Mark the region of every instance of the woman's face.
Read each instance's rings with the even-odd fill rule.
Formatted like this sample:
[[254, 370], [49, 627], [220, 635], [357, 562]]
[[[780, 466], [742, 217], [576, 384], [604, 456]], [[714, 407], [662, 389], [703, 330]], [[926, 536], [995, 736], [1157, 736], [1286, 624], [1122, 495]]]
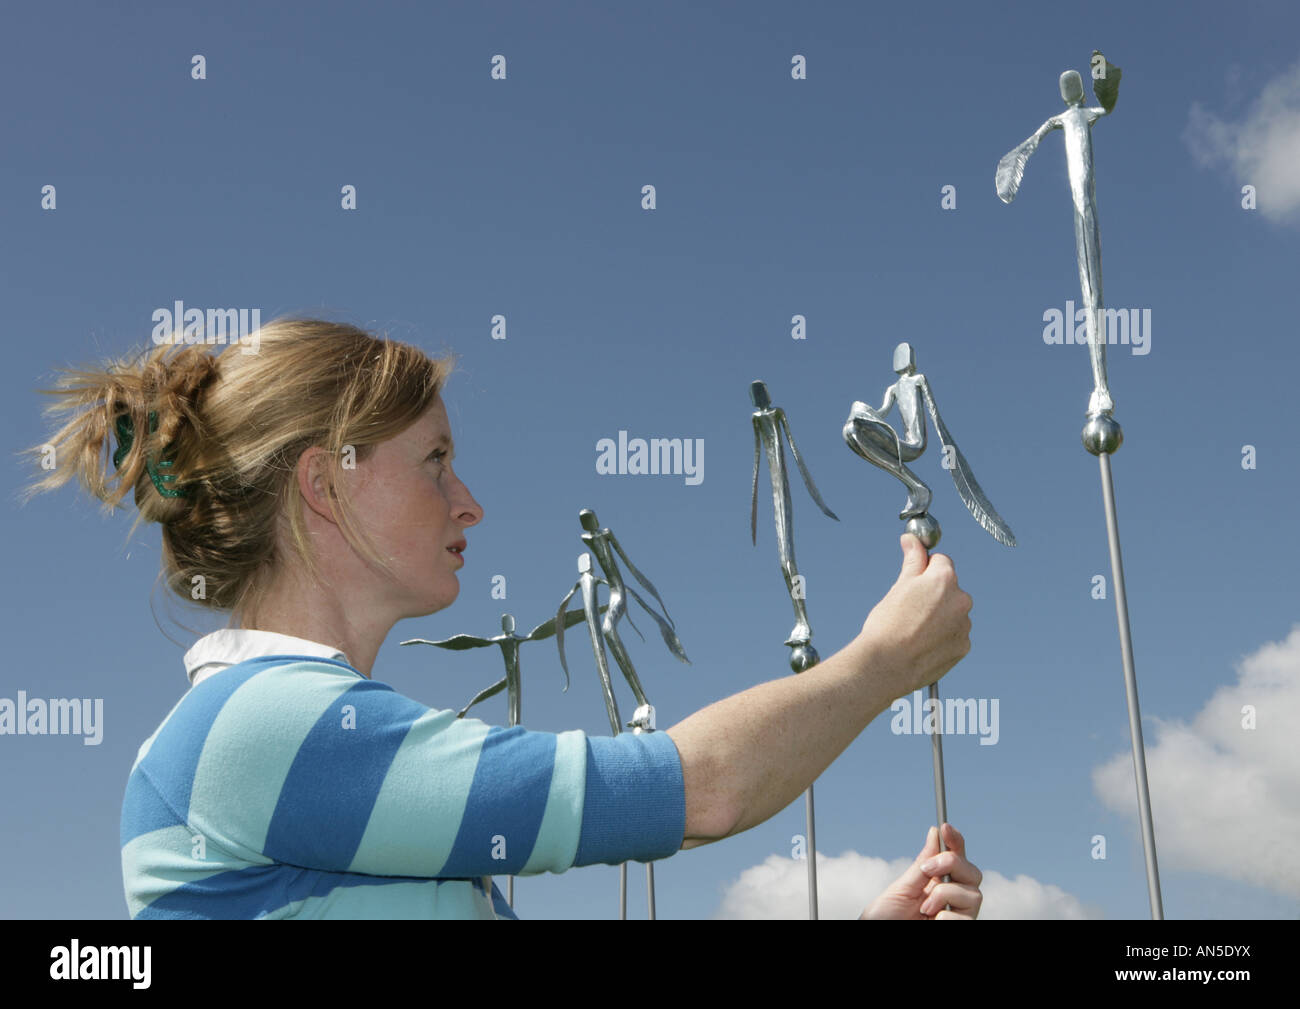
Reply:
[[397, 619], [427, 615], [449, 606], [456, 599], [460, 587], [456, 572], [467, 563], [459, 554], [466, 544], [464, 530], [480, 521], [484, 512], [452, 469], [451, 458], [454, 453], [449, 422], [444, 405], [439, 397], [416, 423], [397, 436], [378, 445], [370, 457], [356, 466], [354, 485], [349, 488], [360, 521], [395, 574], [394, 580], [385, 581], [379, 604], [396, 611]]

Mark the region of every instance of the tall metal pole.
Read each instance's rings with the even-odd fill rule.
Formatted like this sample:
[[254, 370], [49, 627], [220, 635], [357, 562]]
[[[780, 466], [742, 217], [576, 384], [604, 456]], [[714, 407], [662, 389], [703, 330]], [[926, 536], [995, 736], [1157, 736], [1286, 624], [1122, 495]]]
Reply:
[[[947, 821], [945, 776], [942, 749], [942, 711], [936, 683], [929, 685], [929, 696], [933, 704], [933, 708], [938, 714], [936, 730], [932, 735], [932, 741], [936, 803], [937, 826], [940, 852], [947, 850], [941, 826]], [[946, 883], [951, 881], [950, 875], [945, 874], [942, 881]], [[951, 910], [951, 904], [945, 904], [945, 910]]]
[[1130, 731], [1151, 914], [1152, 920], [1164, 920], [1159, 880], [1158, 866], [1132, 645], [1116, 507], [1109, 456], [1122, 444], [1123, 436], [1119, 424], [1108, 416], [1090, 419], [1083, 432], [1084, 443], [1089, 452], [1098, 456], [1106, 521], [1122, 661], [1123, 665]]
[[1095, 186], [1092, 138], [1092, 127], [1115, 109], [1123, 71], [1094, 49], [1090, 61], [1090, 77], [1099, 106], [1085, 107], [1082, 76], [1072, 69], [1060, 74], [1059, 90], [1066, 107], [1041, 124], [1035, 133], [1000, 159], [995, 176], [995, 189], [1002, 202], [1010, 204], [1016, 197], [1027, 162], [1043, 138], [1056, 129], [1065, 131], [1067, 168], [1072, 197], [1077, 262], [1094, 387], [1089, 402], [1082, 437], [1085, 448], [1099, 459], [1126, 692], [1152, 919], [1163, 919], [1154, 836], [1115, 503], [1109, 458], [1123, 443], [1122, 429], [1113, 417], [1114, 401], [1110, 394], [1106, 369], [1107, 321], [1103, 291], [1100, 231]]

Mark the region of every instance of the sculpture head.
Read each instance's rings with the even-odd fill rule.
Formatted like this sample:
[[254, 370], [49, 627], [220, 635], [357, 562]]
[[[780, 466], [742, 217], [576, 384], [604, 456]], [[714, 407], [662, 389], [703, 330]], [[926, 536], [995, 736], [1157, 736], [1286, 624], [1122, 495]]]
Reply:
[[1073, 70], [1068, 70], [1061, 74], [1059, 81], [1060, 92], [1063, 99], [1067, 105], [1077, 105], [1082, 102], [1084, 95], [1082, 80], [1078, 72]]
[[512, 615], [507, 613], [502, 615], [501, 622], [502, 629], [505, 634], [509, 635], [515, 633], [515, 620]]
[[579, 516], [582, 527], [588, 532], [597, 532], [599, 529], [599, 524], [597, 518], [592, 510], [588, 509], [582, 509]]
[[771, 401], [769, 393], [764, 382], [760, 380], [756, 380], [751, 383], [751, 400], [756, 409], [769, 409], [771, 405]]
[[895, 348], [893, 360], [893, 370], [900, 374], [912, 374], [915, 370], [915, 355], [913, 349], [909, 343], [903, 342]]

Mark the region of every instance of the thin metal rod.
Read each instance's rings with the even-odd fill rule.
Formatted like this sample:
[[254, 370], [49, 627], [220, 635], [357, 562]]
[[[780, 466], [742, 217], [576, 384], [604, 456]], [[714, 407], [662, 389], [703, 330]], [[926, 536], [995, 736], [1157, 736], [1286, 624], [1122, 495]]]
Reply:
[[[942, 826], [947, 820], [945, 776], [941, 741], [943, 720], [943, 710], [940, 702], [936, 682], [929, 685], [929, 696], [933, 703], [932, 708], [936, 718], [936, 731], [932, 733], [932, 744], [937, 823], [940, 853], [947, 850], [942, 831]], [[946, 873], [943, 878], [943, 883], [951, 882], [951, 876]], [[945, 904], [945, 909], [951, 911], [951, 904]]]
[[655, 920], [656, 916], [655, 905], [655, 892], [654, 869], [653, 864], [647, 863], [646, 866], [647, 890], [648, 894], [648, 920]]
[[940, 851], [947, 851], [940, 828], [947, 820], [945, 778], [941, 739], [942, 735], [942, 709], [937, 689], [937, 682], [929, 685], [929, 697], [934, 702], [932, 706], [936, 717], [936, 731], [932, 733], [932, 742], [936, 809], [940, 831]]
[[1137, 688], [1113, 484], [1108, 452], [1098, 453], [1105, 509], [1120, 642], [1124, 671], [1133, 758], [1139, 805], [1151, 914], [1152, 920], [1164, 920], [1158, 868]]
[[508, 878], [508, 889], [507, 900], [513, 910], [514, 906], [514, 886], [515, 878], [513, 875]]
[[806, 855], [808, 866], [809, 920], [818, 920], [818, 898], [816, 868], [816, 853], [814, 799], [813, 785], [810, 784], [805, 794], [806, 802]]
[[619, 868], [620, 874], [620, 920], [627, 920], [627, 867], [626, 863], [622, 863]]

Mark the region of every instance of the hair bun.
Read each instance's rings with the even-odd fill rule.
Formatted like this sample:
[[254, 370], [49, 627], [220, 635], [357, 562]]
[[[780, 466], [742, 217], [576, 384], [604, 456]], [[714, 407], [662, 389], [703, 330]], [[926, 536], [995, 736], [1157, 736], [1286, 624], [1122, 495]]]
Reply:
[[179, 359], [173, 363], [176, 384], [171, 386], [171, 392], [193, 404], [208, 385], [219, 376], [219, 363], [217, 357], [195, 347], [189, 360], [183, 362]]

